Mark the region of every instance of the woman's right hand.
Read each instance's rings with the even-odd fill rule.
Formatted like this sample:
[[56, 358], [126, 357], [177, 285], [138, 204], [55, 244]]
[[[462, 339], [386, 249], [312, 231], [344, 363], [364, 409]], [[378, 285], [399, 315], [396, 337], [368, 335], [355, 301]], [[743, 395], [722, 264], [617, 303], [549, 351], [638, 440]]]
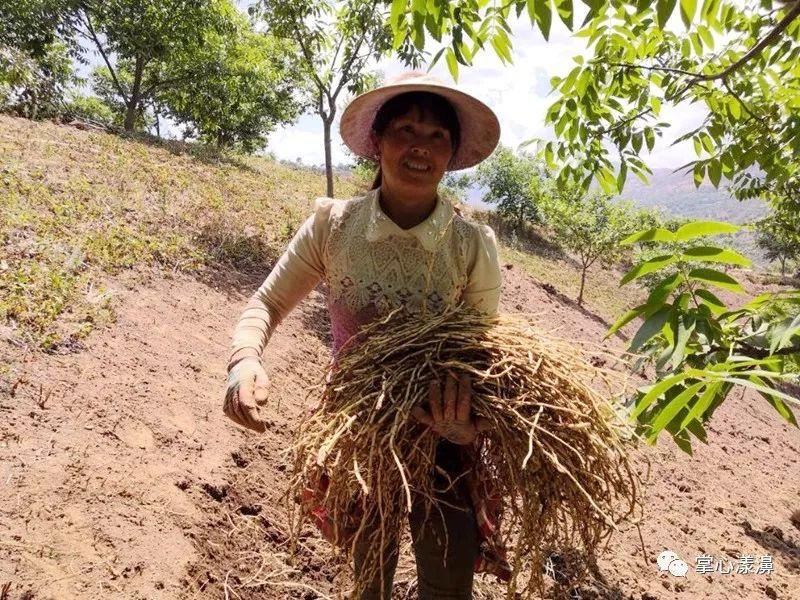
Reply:
[[266, 432], [266, 425], [259, 412], [259, 406], [266, 404], [268, 379], [258, 357], [246, 357], [235, 363], [230, 369], [228, 375], [228, 384], [223, 409], [225, 415], [238, 424], [261, 433]]

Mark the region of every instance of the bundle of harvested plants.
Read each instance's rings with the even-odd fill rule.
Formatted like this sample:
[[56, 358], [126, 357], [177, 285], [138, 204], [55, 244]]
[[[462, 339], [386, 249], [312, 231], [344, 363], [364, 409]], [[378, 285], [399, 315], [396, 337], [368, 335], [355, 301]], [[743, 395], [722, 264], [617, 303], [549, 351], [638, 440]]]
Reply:
[[[398, 311], [365, 327], [330, 371], [318, 410], [301, 424], [296, 444], [290, 494], [297, 497], [316, 485], [324, 472], [325, 485], [319, 501], [334, 527], [335, 540], [349, 559], [357, 544], [367, 542], [372, 551], [368, 563], [371, 569], [380, 568], [388, 542], [403, 531], [412, 503], [418, 497], [434, 499], [433, 479], [437, 436], [410, 416], [415, 406], [427, 407], [429, 383], [446, 373], [469, 373], [472, 379], [472, 413], [488, 420], [490, 426], [470, 449], [471, 467], [467, 476], [488, 485], [502, 500], [497, 538], [508, 547], [508, 595], [530, 598], [544, 593], [543, 566], [553, 548], [580, 552], [590, 565], [597, 550], [621, 521], [631, 516], [639, 505], [638, 480], [622, 437], [626, 427], [607, 399], [610, 372], [593, 366], [575, 346], [544, 337], [522, 316], [501, 315], [489, 317], [473, 309], [461, 307], [417, 317]], [[302, 518], [295, 520], [294, 531], [298, 532]], [[299, 508], [294, 517], [305, 516]]]

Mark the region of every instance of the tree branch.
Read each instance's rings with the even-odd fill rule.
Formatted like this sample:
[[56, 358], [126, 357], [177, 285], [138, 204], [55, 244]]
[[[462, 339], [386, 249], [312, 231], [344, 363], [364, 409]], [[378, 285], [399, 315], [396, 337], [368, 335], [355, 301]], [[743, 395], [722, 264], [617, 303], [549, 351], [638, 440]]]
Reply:
[[612, 132], [620, 128], [629, 123], [638, 119], [643, 116], [652, 112], [652, 108], [649, 108], [640, 112], [635, 115], [620, 122], [606, 129], [602, 129], [598, 131], [593, 133], [594, 136], [598, 137]]
[[[760, 40], [745, 54], [741, 58], [718, 73], [707, 75], [677, 68], [660, 66], [650, 66], [627, 63], [608, 63], [609, 65], [632, 69], [638, 69], [674, 73], [691, 77], [685, 86], [675, 97], [679, 99], [688, 89], [700, 82], [709, 82], [721, 79], [727, 88], [727, 77], [747, 63], [775, 40], [790, 25], [792, 21], [800, 15], [800, 0], [794, 0], [794, 5], [784, 17], [765, 37]], [[752, 115], [748, 109], [748, 113]]]
[[100, 41], [91, 24], [91, 18], [84, 6], [82, 12], [85, 19], [85, 24], [90, 34], [91, 38], [94, 42], [106, 65], [109, 70], [113, 81], [123, 99], [125, 104], [129, 102], [127, 95], [118, 78], [115, 71], [110, 62], [106, 54]]
[[[349, 72], [355, 59], [357, 56], [361, 45], [364, 41], [368, 32], [368, 28], [365, 26], [361, 36], [351, 52], [351, 56], [341, 70], [341, 75], [339, 83], [336, 89], [331, 96], [334, 103], [345, 82], [349, 80]], [[379, 0], [373, 0], [369, 15], [373, 17]]]
[[800, 0], [795, 0], [794, 5], [780, 22], [763, 38], [744, 55], [738, 60], [717, 74], [709, 75], [695, 75], [695, 79], [703, 81], [712, 81], [718, 79], [725, 78], [755, 57], [767, 46], [773, 42], [791, 23], [800, 13]]
[[172, 84], [187, 81], [197, 76], [197, 73], [190, 73], [179, 77], [175, 77], [162, 80], [156, 81], [145, 90], [142, 93], [142, 98], [148, 97], [158, 88], [165, 87]]
[[750, 117], [752, 119], [758, 120], [758, 118], [750, 109], [747, 105], [741, 98], [730, 86], [727, 79], [723, 79], [723, 84], [730, 95], [734, 97], [741, 105], [744, 110]]
[[620, 67], [628, 69], [636, 69], [652, 71], [662, 71], [670, 73], [674, 73], [691, 76], [696, 76], [697, 73], [690, 71], [671, 67], [639, 65], [640, 64], [627, 63], [609, 62], [608, 65]]

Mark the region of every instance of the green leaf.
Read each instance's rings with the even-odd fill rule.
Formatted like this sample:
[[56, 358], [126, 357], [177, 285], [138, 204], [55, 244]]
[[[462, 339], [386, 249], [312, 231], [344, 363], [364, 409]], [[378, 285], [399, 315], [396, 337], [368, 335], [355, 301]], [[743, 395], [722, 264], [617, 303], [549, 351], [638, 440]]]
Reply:
[[721, 178], [722, 171], [720, 162], [716, 159], [711, 159], [708, 164], [708, 171], [709, 177], [711, 181], [715, 188], [719, 186]]
[[617, 179], [617, 187], [620, 194], [624, 188], [626, 180], [627, 174], [627, 163], [623, 161], [620, 166], [620, 170]]
[[647, 438], [649, 442], [655, 441], [660, 433], [697, 394], [701, 388], [705, 386], [707, 382], [699, 382], [689, 386], [668, 403], [665, 407], [660, 410], [652, 423], [651, 431]]
[[680, 424], [681, 429], [685, 428], [691, 422], [695, 420], [702, 420], [706, 412], [714, 400], [722, 384], [721, 382], [710, 382], [706, 387], [702, 394], [692, 406], [689, 411]]
[[458, 82], [458, 73], [459, 69], [458, 64], [455, 53], [452, 49], [448, 48], [446, 56], [445, 55], [447, 65], [450, 73], [454, 81]]
[[772, 330], [770, 335], [771, 341], [769, 351], [773, 353], [785, 347], [789, 347], [792, 337], [800, 332], [800, 315], [796, 315], [794, 319], [788, 318], [781, 322]]
[[533, 3], [535, 17], [543, 36], [546, 41], [548, 41], [552, 22], [552, 17], [551, 0], [528, 0], [528, 9], [530, 15], [531, 5]]
[[572, 0], [555, 0], [557, 11], [562, 21], [567, 27], [571, 31], [573, 27], [573, 15], [574, 13]]
[[642, 309], [644, 305], [641, 305], [630, 310], [625, 313], [620, 317], [615, 322], [606, 332], [604, 338], [608, 338], [642, 313]]
[[671, 242], [675, 241], [675, 234], [664, 228], [655, 227], [651, 229], [634, 233], [620, 241], [620, 245], [627, 245], [639, 242], [648, 242], [652, 241], [663, 242]]
[[666, 323], [670, 316], [672, 309], [671, 305], [666, 305], [648, 317], [636, 333], [631, 341], [629, 348], [630, 352], [635, 352], [654, 336], [659, 333]]
[[713, 313], [718, 314], [727, 310], [727, 306], [715, 295], [711, 292], [705, 289], [699, 289], [694, 291], [695, 296], [699, 297], [706, 306], [708, 306]]
[[631, 142], [632, 146], [637, 155], [641, 152], [642, 144], [643, 139], [642, 132], [637, 132], [632, 135]]
[[403, 16], [405, 12], [407, 4], [407, 0], [393, 0], [391, 7], [390, 20], [392, 28], [396, 31], [401, 22]]
[[775, 389], [767, 382], [760, 377], [753, 375], [749, 375], [746, 379], [736, 378], [726, 378], [727, 381], [757, 390], [776, 410], [785, 420], [797, 427], [798, 424], [794, 415], [784, 401], [788, 401], [791, 403], [800, 405], [800, 400]]
[[647, 301], [647, 305], [662, 304], [680, 283], [680, 273], [675, 273], [658, 282], [651, 291]]
[[674, 255], [661, 255], [643, 262], [637, 265], [624, 275], [620, 282], [620, 287], [649, 273], [657, 271], [678, 261], [679, 257]]
[[698, 246], [686, 250], [683, 254], [685, 260], [690, 260], [708, 262], [714, 262], [747, 267], [751, 266], [752, 261], [737, 252], [732, 250], [709, 246]]
[[713, 37], [710, 31], [706, 26], [700, 25], [698, 28], [698, 32], [702, 40], [709, 49], [713, 50], [715, 45]]
[[693, 221], [682, 226], [674, 233], [674, 241], [686, 241], [698, 237], [709, 235], [732, 233], [739, 231], [741, 227], [729, 223], [714, 221]]
[[693, 178], [696, 188], [699, 188], [703, 181], [705, 174], [705, 168], [704, 163], [698, 161], [694, 164], [693, 171]]
[[664, 29], [669, 18], [674, 10], [677, 0], [657, 0], [657, 12], [658, 24], [661, 29]]
[[677, 329], [673, 351], [670, 356], [671, 365], [673, 370], [677, 369], [679, 365], [684, 359], [686, 346], [695, 328], [695, 321], [692, 316], [687, 315], [682, 318], [678, 316]]
[[643, 304], [633, 308], [622, 315], [608, 330], [605, 335], [605, 338], [608, 338], [635, 318], [640, 315], [649, 315], [656, 311], [658, 305], [654, 305], [648, 302], [647, 304]]
[[655, 143], [655, 134], [653, 128], [647, 127], [644, 131], [645, 139], [648, 150], [651, 151], [653, 150]]
[[689, 278], [704, 282], [728, 290], [739, 293], [744, 293], [745, 290], [742, 287], [735, 279], [726, 274], [716, 270], [707, 268], [698, 268], [689, 272]]
[[691, 24], [696, 8], [696, 0], [681, 0], [680, 5], [680, 10], [682, 19], [685, 26], [688, 31]]
[[631, 418], [635, 419], [650, 406], [650, 404], [662, 395], [669, 389], [675, 385], [694, 375], [694, 370], [688, 370], [683, 372], [670, 376], [650, 386], [636, 402], [635, 408], [631, 411]]
[[703, 443], [707, 444], [707, 434], [702, 424], [698, 420], [693, 420], [688, 423], [685, 429], [687, 430], [697, 437]]

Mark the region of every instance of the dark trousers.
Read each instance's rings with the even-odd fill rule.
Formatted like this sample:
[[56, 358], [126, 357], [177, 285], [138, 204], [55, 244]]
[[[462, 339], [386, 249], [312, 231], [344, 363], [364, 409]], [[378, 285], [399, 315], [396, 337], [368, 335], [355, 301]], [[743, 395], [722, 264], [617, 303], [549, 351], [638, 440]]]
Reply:
[[[426, 511], [426, 503], [421, 497], [414, 500], [409, 520], [418, 579], [418, 600], [470, 600], [472, 596], [474, 566], [479, 550], [477, 523], [464, 485], [449, 486], [446, 478], [436, 477], [436, 489], [447, 489], [438, 494], [438, 502]], [[376, 574], [357, 600], [390, 600], [393, 579], [398, 557], [398, 540], [391, 540], [384, 552], [383, 572]], [[458, 465], [452, 454], [457, 451], [445, 442], [437, 453], [437, 463], [451, 473], [457, 471]], [[362, 570], [369, 547], [365, 543], [356, 546], [354, 559], [356, 574]]]

